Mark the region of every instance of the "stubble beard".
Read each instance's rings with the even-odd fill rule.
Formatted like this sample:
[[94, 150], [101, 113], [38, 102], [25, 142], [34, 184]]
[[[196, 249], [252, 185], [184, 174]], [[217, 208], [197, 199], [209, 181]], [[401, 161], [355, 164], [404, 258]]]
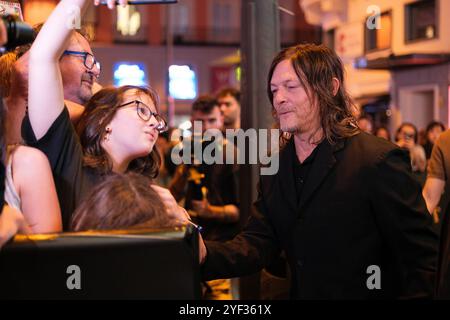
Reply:
[[86, 85], [82, 85], [79, 92], [78, 97], [79, 102], [77, 103], [84, 105], [89, 101], [93, 94], [92, 93], [92, 88], [88, 88]]

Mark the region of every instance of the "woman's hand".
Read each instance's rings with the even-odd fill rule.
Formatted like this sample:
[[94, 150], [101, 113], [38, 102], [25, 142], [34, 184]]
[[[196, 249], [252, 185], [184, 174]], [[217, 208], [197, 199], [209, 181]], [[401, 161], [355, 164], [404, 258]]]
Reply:
[[32, 233], [25, 219], [21, 213], [15, 209], [7, 205], [4, 205], [2, 212], [0, 216], [0, 248], [11, 238], [17, 233], [28, 234]]
[[[177, 220], [183, 223], [190, 223], [190, 219], [189, 215], [185, 209], [179, 206], [172, 195], [168, 189], [163, 188], [156, 185], [150, 185], [158, 194], [165, 205], [167, 214]], [[206, 258], [207, 252], [203, 239], [199, 232], [199, 263], [203, 264]]]
[[190, 221], [189, 215], [184, 208], [180, 207], [171, 193], [168, 189], [160, 187], [156, 185], [151, 185], [152, 188], [157, 192], [166, 208], [166, 211], [169, 216], [183, 223], [186, 223]]

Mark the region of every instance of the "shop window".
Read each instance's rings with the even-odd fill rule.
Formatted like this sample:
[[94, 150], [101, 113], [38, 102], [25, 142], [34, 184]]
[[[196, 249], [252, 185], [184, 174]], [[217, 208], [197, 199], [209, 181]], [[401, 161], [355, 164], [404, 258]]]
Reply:
[[433, 39], [437, 37], [437, 15], [436, 0], [424, 0], [418, 2], [412, 3], [405, 6], [405, 18], [406, 42], [421, 40]]
[[375, 17], [375, 19], [379, 19], [377, 25], [371, 25], [365, 22], [365, 52], [377, 51], [378, 50], [389, 49], [391, 46], [392, 24], [392, 15], [391, 11], [382, 13], [379, 17]]

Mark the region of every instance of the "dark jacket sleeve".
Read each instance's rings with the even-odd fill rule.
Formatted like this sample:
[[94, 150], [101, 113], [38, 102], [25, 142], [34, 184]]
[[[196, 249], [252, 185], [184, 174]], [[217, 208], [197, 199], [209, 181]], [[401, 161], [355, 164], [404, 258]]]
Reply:
[[421, 186], [412, 176], [409, 156], [404, 150], [394, 149], [385, 153], [377, 162], [372, 172], [370, 196], [371, 204], [374, 209], [376, 222], [388, 249], [394, 260], [396, 273], [400, 284], [398, 290], [399, 298], [421, 298], [432, 297], [434, 293], [435, 279], [437, 260], [438, 237], [432, 226], [432, 219], [427, 210], [421, 191]]
[[204, 280], [227, 278], [248, 275], [257, 272], [270, 263], [273, 259], [279, 255], [279, 245], [272, 226], [266, 215], [264, 202], [259, 184], [258, 189], [258, 199], [255, 203], [250, 217], [247, 224], [241, 233], [232, 240], [227, 242], [206, 241], [207, 252], [207, 257], [202, 269], [202, 275]]

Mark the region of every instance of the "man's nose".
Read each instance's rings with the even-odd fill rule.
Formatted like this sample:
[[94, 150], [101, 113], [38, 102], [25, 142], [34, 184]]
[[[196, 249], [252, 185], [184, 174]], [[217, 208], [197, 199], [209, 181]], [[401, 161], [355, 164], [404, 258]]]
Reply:
[[285, 96], [281, 89], [278, 89], [274, 94], [273, 100], [275, 105], [279, 105], [283, 104], [286, 100]]
[[90, 74], [91, 72], [97, 80], [100, 75], [101, 70], [100, 69], [97, 65], [98, 64], [94, 64], [93, 68], [90, 70]]

